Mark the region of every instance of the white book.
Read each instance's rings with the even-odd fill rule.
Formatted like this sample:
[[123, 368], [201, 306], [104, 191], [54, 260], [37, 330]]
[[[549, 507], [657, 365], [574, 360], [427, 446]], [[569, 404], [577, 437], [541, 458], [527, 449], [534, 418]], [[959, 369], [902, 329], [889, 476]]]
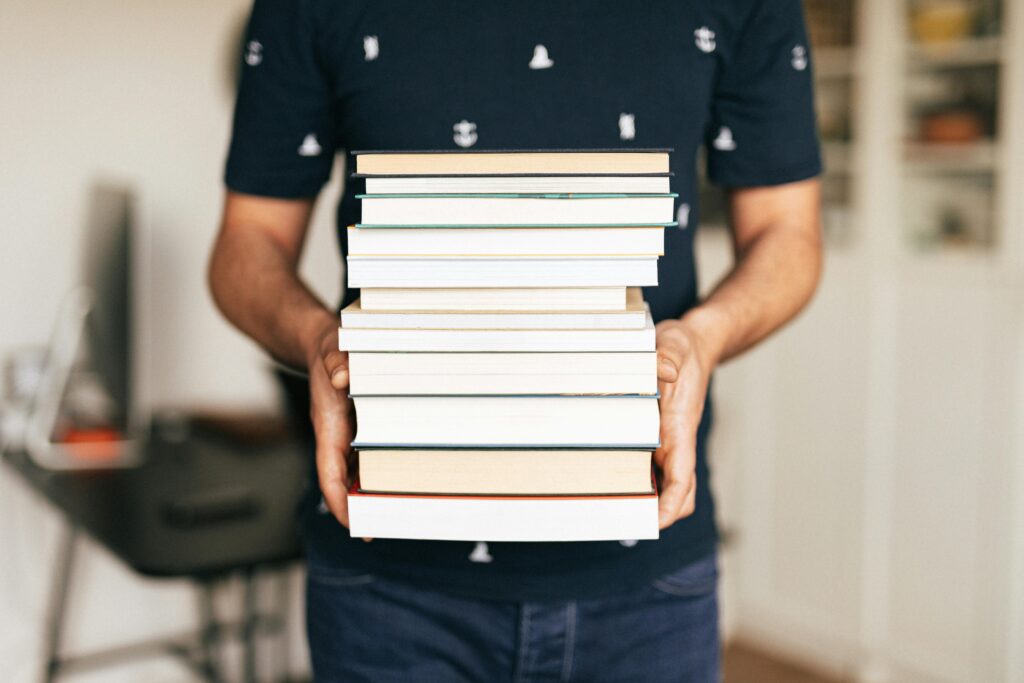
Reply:
[[533, 311], [540, 310], [579, 311], [623, 311], [626, 307], [626, 287], [513, 288], [379, 288], [363, 287], [361, 291], [360, 303], [363, 311]]
[[554, 287], [620, 287], [657, 285], [657, 257], [440, 257], [384, 257], [354, 256], [347, 259], [348, 286], [355, 288], [423, 288]]
[[434, 176], [414, 176], [370, 177], [366, 179], [366, 194], [443, 194], [544, 193], [618, 193], [641, 194], [668, 194], [670, 190], [670, 177], [665, 175], [573, 176], [539, 176], [520, 175], [516, 176], [458, 176], [454, 177]]
[[658, 539], [658, 495], [524, 498], [520, 497], [447, 497], [389, 494], [370, 494], [354, 490], [349, 493], [348, 502], [351, 535], [355, 537], [466, 541], [508, 541], [533, 542], [556, 541], [596, 541]]
[[593, 351], [598, 352], [653, 351], [655, 347], [655, 328], [648, 313], [645, 327], [636, 329], [431, 329], [381, 329], [339, 328], [339, 350], [346, 351], [415, 352], [522, 352]]
[[621, 353], [373, 353], [353, 352], [349, 354], [350, 393], [354, 395], [387, 395], [588, 394], [657, 394], [657, 355], [652, 351]]
[[428, 449], [369, 449], [358, 452], [360, 489], [365, 492], [414, 493], [438, 495], [596, 495], [650, 494], [653, 490], [650, 451], [636, 450]]
[[357, 195], [362, 205], [362, 226], [423, 226], [439, 227], [463, 225], [476, 226], [500, 225], [515, 226], [647, 226], [673, 224], [675, 195], [547, 195], [492, 195]]
[[348, 329], [442, 329], [450, 330], [463, 329], [534, 329], [640, 329], [646, 325], [646, 307], [640, 288], [629, 288], [626, 309], [621, 311], [441, 311], [368, 311], [363, 309], [358, 299], [341, 311], [341, 327]]
[[657, 448], [660, 436], [660, 417], [657, 396], [550, 397], [546, 396], [354, 396], [357, 419], [357, 434], [352, 446], [385, 448], [396, 447], [520, 447]]
[[438, 255], [443, 256], [584, 256], [661, 255], [664, 250], [664, 227], [595, 228], [370, 228], [349, 226], [348, 231], [348, 252], [350, 256]]

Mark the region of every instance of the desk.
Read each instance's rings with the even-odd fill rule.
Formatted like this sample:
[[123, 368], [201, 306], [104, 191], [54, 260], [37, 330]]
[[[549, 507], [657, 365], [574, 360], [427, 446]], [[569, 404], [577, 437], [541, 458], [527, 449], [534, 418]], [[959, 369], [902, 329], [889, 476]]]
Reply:
[[[209, 681], [221, 681], [216, 651], [225, 636], [240, 636], [245, 643], [245, 680], [255, 680], [254, 636], [259, 629], [281, 629], [281, 616], [256, 615], [254, 575], [262, 569], [281, 568], [301, 557], [295, 509], [304, 487], [307, 464], [302, 448], [292, 441], [268, 446], [243, 446], [218, 437], [191, 435], [181, 440], [170, 440], [157, 434], [146, 443], [144, 463], [134, 469], [54, 472], [37, 467], [25, 453], [7, 453], [3, 458], [25, 482], [58, 509], [68, 522], [55, 567], [48, 620], [46, 682], [65, 670], [101, 666], [108, 662], [161, 653], [178, 655]], [[81, 656], [65, 657], [59, 652], [77, 534], [86, 533], [139, 573], [153, 577], [191, 578], [200, 586], [200, 631], [182, 636], [133, 644]], [[238, 624], [219, 623], [213, 613], [213, 591], [218, 582], [239, 574], [245, 582], [245, 613]]]

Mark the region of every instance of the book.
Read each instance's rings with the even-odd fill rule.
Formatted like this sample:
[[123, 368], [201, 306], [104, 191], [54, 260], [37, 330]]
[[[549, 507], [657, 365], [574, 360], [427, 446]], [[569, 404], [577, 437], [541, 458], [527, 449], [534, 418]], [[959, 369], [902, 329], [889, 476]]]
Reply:
[[628, 288], [626, 310], [616, 311], [563, 311], [551, 310], [529, 311], [365, 311], [358, 299], [341, 311], [341, 327], [347, 329], [442, 329], [449, 330], [472, 329], [476, 330], [493, 329], [505, 330], [518, 329], [560, 329], [564, 330], [585, 329], [591, 330], [608, 329], [640, 329], [646, 326], [647, 310], [640, 288]]
[[655, 333], [654, 324], [648, 312], [644, 328], [634, 329], [376, 329], [339, 327], [339, 349], [345, 351], [417, 352], [535, 352], [572, 351], [653, 351], [655, 347]]
[[583, 394], [606, 395], [653, 395], [657, 394], [656, 352], [580, 353], [378, 353], [350, 352], [349, 357], [350, 391], [352, 395], [477, 395], [500, 394], [536, 395]]
[[360, 296], [339, 313], [339, 349], [348, 352], [350, 393], [357, 417], [352, 445], [359, 455], [359, 469], [349, 493], [350, 533], [366, 537], [476, 541], [580, 541], [658, 538], [658, 497], [650, 460], [660, 444], [660, 418], [654, 324], [640, 288], [658, 284], [658, 258], [665, 250], [665, 228], [674, 226], [676, 194], [671, 193], [669, 149], [491, 150], [354, 152], [354, 176], [365, 182], [360, 222], [346, 229], [346, 285]]
[[626, 257], [400, 257], [350, 256], [347, 260], [348, 286], [356, 288], [429, 288], [582, 287], [653, 286], [657, 284], [657, 256]]
[[359, 227], [386, 226], [419, 226], [442, 227], [462, 225], [475, 226], [645, 226], [668, 225], [673, 223], [675, 195], [468, 195], [356, 195], [362, 202], [362, 220]]
[[656, 449], [659, 444], [659, 410], [657, 396], [414, 396], [363, 396], [353, 396], [357, 417], [357, 431], [353, 446], [357, 448], [425, 447], [520, 447], [623, 448]]
[[368, 492], [487, 495], [649, 494], [652, 490], [651, 475], [651, 452], [639, 450], [448, 450], [382, 449], [359, 451], [359, 475], [361, 490]]
[[626, 307], [626, 286], [614, 287], [524, 288], [385, 288], [365, 287], [361, 289], [360, 303], [363, 311], [530, 311], [543, 310], [576, 311], [623, 311]]
[[347, 230], [349, 256], [396, 256], [400, 255], [463, 256], [605, 256], [628, 255], [662, 255], [664, 250], [664, 227], [560, 228], [556, 229], [499, 227], [495, 228], [464, 227], [458, 228], [366, 228], [351, 226]]
[[434, 496], [408, 494], [368, 493], [354, 487], [349, 491], [348, 502], [351, 535], [355, 537], [465, 541], [511, 541], [528, 542], [637, 540], [658, 538], [658, 498], [655, 492], [640, 495], [556, 497], [508, 497]]
[[356, 160], [355, 171], [361, 175], [403, 175], [436, 176], [491, 174], [591, 175], [669, 173], [669, 149], [644, 149], [620, 150], [477, 150], [455, 151], [448, 150], [400, 151], [353, 151]]
[[666, 194], [670, 192], [670, 174], [653, 174], [647, 175], [586, 176], [547, 176], [513, 175], [491, 176], [386, 176], [366, 177], [366, 194], [435, 194], [568, 193], [603, 193]]

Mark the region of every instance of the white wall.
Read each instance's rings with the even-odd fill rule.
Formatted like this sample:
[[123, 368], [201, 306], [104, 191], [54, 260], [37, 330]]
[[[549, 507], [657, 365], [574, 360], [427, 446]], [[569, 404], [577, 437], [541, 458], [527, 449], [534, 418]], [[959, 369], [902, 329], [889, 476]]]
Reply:
[[[248, 5], [247, 0], [126, 3], [104, 0], [81, 3], [57, 0], [6, 0], [0, 10], [0, 60], [3, 84], [0, 90], [0, 204], [4, 221], [0, 271], [0, 356], [17, 347], [45, 342], [59, 301], [74, 282], [88, 185], [94, 178], [113, 178], [131, 183], [141, 194], [153, 258], [147, 281], [152, 294], [152, 386], [155, 402], [161, 405], [191, 405], [214, 402], [266, 406], [273, 400], [272, 388], [261, 368], [262, 355], [228, 328], [211, 305], [204, 278], [206, 259], [218, 219], [222, 194], [221, 175], [230, 124], [232, 87], [229, 64]], [[322, 202], [306, 266], [324, 295], [333, 300], [338, 295], [338, 265], [328, 202]]]
[[[221, 175], [231, 117], [231, 61], [248, 6], [247, 0], [204, 1], [2, 0], [0, 10], [0, 359], [16, 348], [46, 343], [59, 302], [75, 281], [87, 187], [96, 177], [128, 182], [141, 194], [144, 236], [151, 250], [151, 263], [144, 276], [150, 296], [147, 344], [153, 361], [146, 377], [151, 401], [158, 407], [230, 406], [272, 408], [277, 398], [262, 354], [218, 317], [205, 288], [205, 262], [218, 220], [222, 194]], [[8, 682], [31, 680], [57, 523], [57, 516], [0, 468], [0, 656]], [[74, 649], [186, 627], [192, 622], [193, 598], [185, 585], [140, 581], [108, 555], [86, 543], [77, 582], [70, 646]], [[329, 199], [318, 210], [304, 268], [323, 297], [333, 302], [338, 293], [339, 271]], [[144, 664], [82, 680], [182, 680], [182, 669], [164, 664]]]

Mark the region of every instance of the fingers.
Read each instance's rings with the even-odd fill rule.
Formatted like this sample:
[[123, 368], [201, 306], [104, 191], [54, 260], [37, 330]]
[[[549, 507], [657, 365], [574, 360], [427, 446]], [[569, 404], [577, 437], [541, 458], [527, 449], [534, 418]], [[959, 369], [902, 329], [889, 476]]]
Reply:
[[657, 371], [658, 380], [662, 382], [667, 382], [671, 383], [677, 381], [679, 374], [679, 364], [675, 362], [669, 357], [659, 352]]
[[333, 348], [327, 352], [323, 358], [324, 368], [330, 380], [332, 386], [339, 391], [347, 389], [349, 384], [348, 365], [348, 354]]
[[664, 480], [663, 488], [659, 496], [659, 529], [665, 529], [677, 521], [692, 514], [695, 510], [696, 492], [697, 488], [696, 477], [692, 471], [687, 479], [670, 479], [667, 475]]
[[686, 338], [681, 335], [667, 331], [659, 334], [657, 342], [658, 365], [657, 369], [659, 382], [675, 382], [679, 377], [680, 371], [688, 353], [688, 349], [685, 343]]
[[678, 481], [674, 481], [670, 483], [667, 480], [663, 482], [663, 487], [659, 496], [659, 528], [663, 529], [675, 522], [678, 517], [678, 513], [681, 509], [687, 493], [687, 488], [684, 482]]
[[329, 439], [321, 437], [318, 430], [316, 459], [319, 482], [322, 494], [327, 507], [340, 523], [347, 528], [349, 523], [348, 514], [347, 497], [348, 479], [345, 452]]
[[329, 352], [324, 355], [323, 372], [311, 366], [310, 375], [310, 412], [316, 438], [316, 464], [321, 491], [328, 508], [341, 524], [348, 526], [347, 490], [349, 483], [349, 469], [347, 459], [349, 454], [354, 421], [350, 415], [352, 406], [351, 401], [346, 395], [334, 387], [327, 373], [333, 369], [335, 378], [343, 374], [347, 385], [347, 356], [337, 351], [335, 356]]
[[672, 422], [663, 418], [662, 446], [655, 453], [655, 461], [662, 473], [662, 485], [659, 494], [659, 528], [664, 529], [693, 512], [695, 504], [696, 478], [695, 474], [696, 454], [696, 440], [695, 430], [688, 432], [672, 428]]

